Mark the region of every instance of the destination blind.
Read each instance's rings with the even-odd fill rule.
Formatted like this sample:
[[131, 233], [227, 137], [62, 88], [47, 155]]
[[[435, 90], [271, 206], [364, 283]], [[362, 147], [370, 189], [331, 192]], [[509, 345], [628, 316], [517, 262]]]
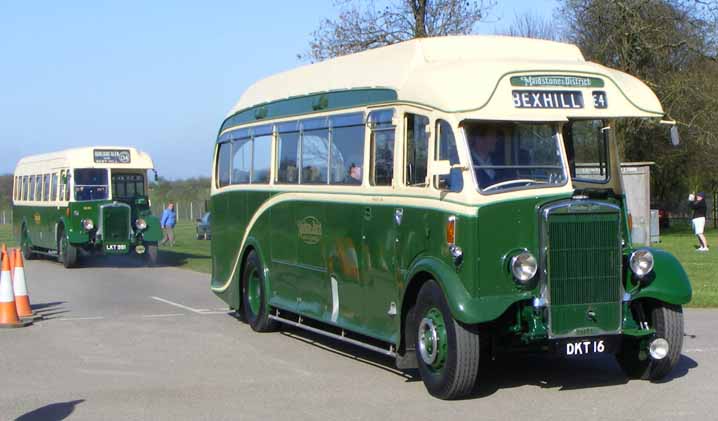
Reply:
[[541, 91], [519, 90], [512, 91], [514, 107], [517, 108], [543, 109], [580, 109], [584, 108], [583, 94], [579, 91]]

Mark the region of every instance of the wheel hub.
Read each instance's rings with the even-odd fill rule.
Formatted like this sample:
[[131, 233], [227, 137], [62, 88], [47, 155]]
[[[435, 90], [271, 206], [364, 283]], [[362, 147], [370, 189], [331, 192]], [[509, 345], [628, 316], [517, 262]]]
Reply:
[[423, 363], [424, 363], [432, 369], [439, 369], [443, 366], [445, 359], [447, 346], [445, 325], [442, 315], [438, 309], [432, 308], [426, 314], [419, 324], [418, 331], [418, 343], [419, 355]]

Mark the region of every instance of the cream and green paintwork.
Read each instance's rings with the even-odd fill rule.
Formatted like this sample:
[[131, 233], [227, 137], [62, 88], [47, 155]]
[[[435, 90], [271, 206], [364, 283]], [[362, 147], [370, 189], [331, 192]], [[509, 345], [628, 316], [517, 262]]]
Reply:
[[[37, 201], [23, 200], [22, 185], [15, 183], [13, 195], [13, 232], [15, 237], [24, 247], [40, 252], [58, 252], [62, 236], [72, 246], [92, 252], [112, 254], [131, 254], [138, 245], [156, 244], [162, 237], [159, 219], [152, 215], [147, 197], [141, 196], [131, 198], [84, 201], [75, 201], [72, 193], [68, 195], [69, 201], [59, 193], [53, 201]], [[72, 173], [75, 169], [92, 168], [104, 168], [109, 170], [108, 179], [108, 196], [113, 197], [111, 178], [113, 174], [143, 174], [146, 183], [147, 170], [154, 168], [152, 161], [148, 155], [132, 147], [116, 146], [97, 146], [71, 149], [45, 154], [25, 157], [19, 161], [15, 171], [15, 177], [50, 174], [56, 174], [57, 192], [64, 192], [64, 187], [73, 191], [74, 183], [72, 179], [69, 185], [63, 186], [63, 180], [60, 174]], [[82, 221], [91, 218], [98, 229], [102, 206], [112, 207], [117, 203], [129, 205], [129, 214], [125, 219], [131, 235], [115, 240], [111, 230], [106, 230], [104, 240], [96, 240], [94, 234], [83, 230]], [[105, 150], [128, 150], [132, 159], [127, 163], [95, 163], [93, 157], [94, 149]], [[139, 217], [147, 221], [147, 229], [141, 231], [134, 229], [134, 223]], [[124, 245], [124, 250], [107, 250], [103, 246], [109, 243], [116, 245]]]
[[[522, 249], [541, 256], [540, 210], [547, 205], [571, 200], [577, 190], [592, 189], [593, 200], [620, 207], [623, 266], [623, 288], [633, 300], [652, 299], [674, 304], [686, 304], [692, 295], [689, 280], [677, 260], [667, 253], [654, 250], [656, 265], [653, 282], [643, 288], [631, 275], [626, 260], [632, 249], [615, 139], [610, 139], [611, 175], [608, 183], [599, 186], [571, 181], [562, 186], [484, 195], [477, 192], [473, 172], [464, 169], [464, 189], [460, 192], [439, 191], [431, 184], [425, 188], [408, 187], [403, 184], [405, 112], [428, 116], [432, 128], [439, 118], [450, 123], [456, 136], [459, 158], [464, 168], [470, 168], [470, 154], [460, 126], [463, 120], [554, 121], [559, 125], [576, 118], [614, 119], [628, 117], [660, 117], [664, 114], [656, 97], [643, 83], [627, 75], [584, 61], [575, 47], [537, 41], [530, 51], [537, 59], [511, 63], [506, 56], [519, 44], [518, 40], [451, 38], [420, 40], [332, 60], [271, 77], [256, 84], [247, 91], [220, 128], [220, 136], [237, 129], [317, 116], [390, 108], [394, 110], [396, 137], [393, 186], [387, 187], [370, 186], [366, 170], [362, 186], [314, 186], [270, 184], [217, 186], [216, 150], [211, 202], [213, 232], [211, 289], [234, 309], [241, 307], [240, 277], [247, 254], [254, 249], [263, 267], [269, 305], [381, 340], [401, 349], [407, 309], [414, 303], [420, 284], [434, 278], [441, 287], [454, 319], [467, 324], [499, 323], [496, 334], [520, 338], [525, 343], [546, 343], [548, 321], [531, 307], [533, 299], [542, 297], [541, 282], [529, 290], [517, 285], [509, 270], [508, 259]], [[588, 98], [597, 86], [609, 93], [608, 109], [555, 110], [520, 110], [512, 108], [511, 83], [522, 84], [521, 76], [548, 76], [543, 83], [569, 83], [566, 89], [579, 90]], [[445, 239], [448, 218], [456, 217], [456, 244], [463, 249], [463, 261], [457, 267]], [[648, 335], [624, 308], [619, 334]], [[364, 166], [370, 163], [370, 128], [366, 128]], [[574, 86], [574, 76], [590, 81], [586, 86]], [[338, 312], [333, 297], [332, 283], [338, 286]], [[428, 157], [434, 156], [434, 140], [431, 132]], [[577, 317], [571, 322], [580, 328], [586, 323]], [[276, 163], [277, 145], [273, 142], [272, 161]], [[429, 160], [429, 175], [434, 174], [434, 161]], [[277, 170], [273, 167], [271, 180], [276, 180]], [[540, 60], [542, 55], [559, 61]], [[563, 164], [569, 166], [562, 148]]]

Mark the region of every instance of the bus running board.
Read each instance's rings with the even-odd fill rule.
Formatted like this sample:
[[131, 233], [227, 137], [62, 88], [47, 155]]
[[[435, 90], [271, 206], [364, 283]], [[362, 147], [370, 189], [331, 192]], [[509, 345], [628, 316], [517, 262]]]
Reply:
[[269, 314], [269, 318], [277, 321], [281, 323], [289, 325], [314, 333], [324, 336], [347, 343], [369, 350], [391, 357], [396, 357], [397, 355], [393, 348], [387, 349], [382, 348], [359, 341], [345, 336], [339, 335], [301, 323], [301, 319], [300, 317], [299, 322], [286, 319], [274, 314]]

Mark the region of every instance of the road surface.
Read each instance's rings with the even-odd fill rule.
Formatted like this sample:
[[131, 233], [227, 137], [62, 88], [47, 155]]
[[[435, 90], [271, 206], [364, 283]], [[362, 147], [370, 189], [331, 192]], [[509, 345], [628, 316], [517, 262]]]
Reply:
[[680, 364], [669, 380], [659, 384], [626, 380], [611, 355], [585, 360], [565, 360], [536, 356], [496, 362], [482, 373], [481, 382], [473, 398], [448, 403], [430, 397], [417, 375], [394, 370], [391, 360], [321, 337], [294, 330], [259, 335], [229, 314], [225, 305], [210, 293], [208, 275], [172, 268], [142, 268], [129, 261], [91, 260], [88, 267], [67, 270], [52, 261], [28, 261], [27, 273], [32, 303], [46, 318], [27, 329], [0, 329], [0, 419], [42, 420], [51, 419], [93, 420], [104, 419], [187, 419], [236, 420], [271, 419], [380, 420], [403, 419], [421, 420], [470, 419], [613, 419], [718, 419], [718, 339], [714, 332], [718, 323], [718, 310], [685, 310], [686, 332], [684, 351]]

